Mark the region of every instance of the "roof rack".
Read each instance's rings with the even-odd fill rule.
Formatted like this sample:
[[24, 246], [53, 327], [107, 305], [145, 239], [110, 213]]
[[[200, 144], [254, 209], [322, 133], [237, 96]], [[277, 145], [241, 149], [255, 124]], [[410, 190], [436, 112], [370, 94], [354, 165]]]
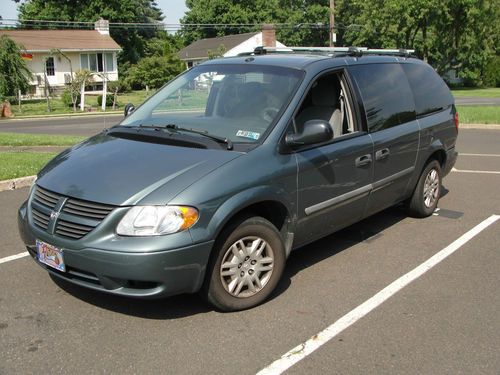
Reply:
[[344, 55], [360, 57], [363, 55], [387, 55], [405, 57], [409, 57], [414, 56], [415, 49], [370, 49], [366, 47], [265, 47], [259, 46], [254, 49], [253, 53], [245, 53], [240, 55], [261, 55], [271, 53], [288, 54], [309, 52], [307, 53], [324, 54], [332, 56]]

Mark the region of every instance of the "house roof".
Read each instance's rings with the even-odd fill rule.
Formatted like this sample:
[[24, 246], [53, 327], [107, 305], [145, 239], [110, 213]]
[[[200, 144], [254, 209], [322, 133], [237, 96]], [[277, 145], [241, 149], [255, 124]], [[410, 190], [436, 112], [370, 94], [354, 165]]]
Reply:
[[104, 35], [95, 30], [16, 30], [10, 29], [8, 30], [0, 30], [0, 37], [6, 35], [22, 46], [28, 51], [32, 52], [39, 51], [49, 51], [53, 49], [57, 49], [69, 51], [88, 50], [121, 50], [121, 47], [108, 35]]
[[260, 32], [253, 32], [251, 33], [247, 33], [231, 35], [220, 37], [202, 39], [194, 42], [188, 46], [180, 50], [177, 55], [182, 60], [195, 60], [208, 58], [208, 51], [216, 51], [222, 44], [227, 51], [235, 47], [256, 35]]

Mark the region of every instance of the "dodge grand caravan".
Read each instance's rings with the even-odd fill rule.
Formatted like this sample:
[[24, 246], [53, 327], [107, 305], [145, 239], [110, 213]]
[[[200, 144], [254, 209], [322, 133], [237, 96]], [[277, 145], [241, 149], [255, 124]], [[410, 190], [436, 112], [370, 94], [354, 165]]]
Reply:
[[242, 310], [263, 302], [277, 285], [291, 251], [393, 205], [403, 202], [412, 216], [425, 217], [433, 214], [440, 196], [442, 178], [450, 171], [456, 160], [455, 144], [458, 130], [458, 116], [449, 89], [429, 65], [405, 53], [347, 50], [324, 55], [265, 53], [207, 61], [172, 80], [138, 108], [128, 106], [123, 122], [61, 153], [43, 168], [18, 214], [20, 234], [34, 260], [54, 276], [85, 287], [116, 295], [150, 298], [198, 292], [220, 310]]

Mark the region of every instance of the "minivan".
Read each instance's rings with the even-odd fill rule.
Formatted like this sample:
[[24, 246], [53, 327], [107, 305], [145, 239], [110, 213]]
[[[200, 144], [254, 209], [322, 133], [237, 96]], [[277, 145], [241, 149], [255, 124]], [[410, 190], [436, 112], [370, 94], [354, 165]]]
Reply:
[[60, 153], [41, 170], [18, 214], [20, 234], [33, 259], [55, 277], [101, 292], [131, 297], [152, 298], [198, 292], [218, 309], [228, 311], [247, 309], [265, 301], [278, 284], [290, 252], [396, 204], [404, 204], [412, 217], [427, 217], [435, 211], [440, 197], [442, 178], [451, 171], [457, 157], [458, 114], [447, 85], [429, 65], [404, 51], [340, 49], [324, 53], [259, 50], [243, 56], [206, 61], [173, 79], [136, 109], [128, 104], [124, 121]]

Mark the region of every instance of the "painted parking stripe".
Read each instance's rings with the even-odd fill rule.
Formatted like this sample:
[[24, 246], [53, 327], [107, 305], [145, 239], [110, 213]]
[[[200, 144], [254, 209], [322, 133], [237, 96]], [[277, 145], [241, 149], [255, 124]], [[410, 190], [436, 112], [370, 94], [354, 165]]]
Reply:
[[455, 168], [452, 168], [451, 172], [464, 173], [483, 174], [500, 174], [500, 171], [493, 171], [475, 170], [459, 170]]
[[277, 360], [257, 373], [257, 375], [280, 374], [287, 370], [295, 364], [309, 355], [353, 324], [365, 316], [392, 296], [409, 284], [424, 274], [456, 251], [465, 244], [485, 229], [500, 219], [500, 215], [493, 215], [488, 218], [464, 234], [452, 243], [421, 264], [386, 287], [369, 299], [342, 317], [334, 323], [305, 342], [297, 346], [286, 353]]
[[459, 156], [466, 156], [483, 157], [500, 157], [500, 154], [485, 154], [467, 153], [459, 153]]
[[25, 257], [29, 255], [29, 254], [27, 251], [25, 252], [14, 255], [2, 258], [0, 258], [0, 264], [5, 263], [18, 259]]

